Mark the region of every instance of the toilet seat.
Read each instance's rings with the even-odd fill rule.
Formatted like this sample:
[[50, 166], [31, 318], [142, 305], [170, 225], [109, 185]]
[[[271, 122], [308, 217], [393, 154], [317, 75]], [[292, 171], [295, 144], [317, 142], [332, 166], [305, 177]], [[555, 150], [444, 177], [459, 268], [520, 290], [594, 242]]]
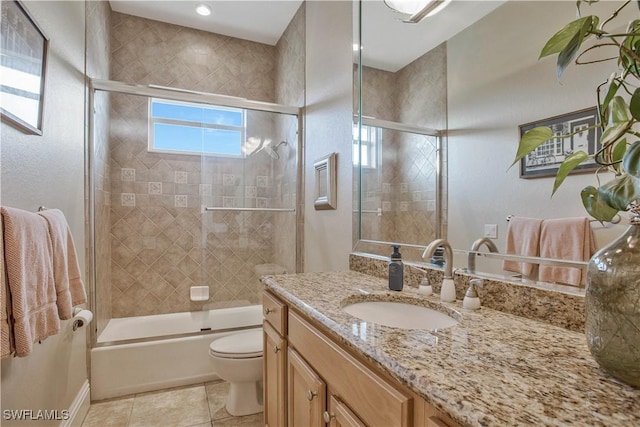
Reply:
[[212, 341], [209, 347], [209, 352], [211, 356], [230, 359], [244, 359], [262, 357], [262, 329], [254, 329], [249, 331], [235, 333], [216, 340]]

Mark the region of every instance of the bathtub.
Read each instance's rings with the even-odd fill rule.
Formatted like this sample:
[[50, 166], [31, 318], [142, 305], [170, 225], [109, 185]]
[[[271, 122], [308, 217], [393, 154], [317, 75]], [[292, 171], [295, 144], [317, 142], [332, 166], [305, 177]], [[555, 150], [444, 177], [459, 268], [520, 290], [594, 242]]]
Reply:
[[260, 327], [262, 323], [262, 305], [254, 305], [242, 307], [193, 312], [111, 319], [97, 340], [97, 344], [91, 351], [91, 401], [100, 400], [137, 393], [210, 381], [219, 378], [210, 366], [208, 348], [211, 341], [229, 334], [237, 330]]

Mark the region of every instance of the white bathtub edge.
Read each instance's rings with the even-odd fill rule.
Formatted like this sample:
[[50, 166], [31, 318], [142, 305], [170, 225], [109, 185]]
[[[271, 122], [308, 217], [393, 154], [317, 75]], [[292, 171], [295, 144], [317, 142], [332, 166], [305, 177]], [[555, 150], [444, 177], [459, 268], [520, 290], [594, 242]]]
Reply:
[[184, 386], [214, 381], [220, 378], [214, 373], [211, 374], [201, 375], [177, 379], [152, 382], [141, 384], [129, 385], [101, 390], [99, 387], [97, 392], [92, 391], [91, 396], [91, 401], [95, 402], [113, 398], [165, 389], [168, 388]]
[[215, 339], [228, 335], [230, 332], [212, 334], [154, 341], [93, 348], [91, 352], [91, 401], [98, 401], [122, 396], [174, 387], [213, 381], [219, 378], [211, 365], [209, 354], [209, 344]]

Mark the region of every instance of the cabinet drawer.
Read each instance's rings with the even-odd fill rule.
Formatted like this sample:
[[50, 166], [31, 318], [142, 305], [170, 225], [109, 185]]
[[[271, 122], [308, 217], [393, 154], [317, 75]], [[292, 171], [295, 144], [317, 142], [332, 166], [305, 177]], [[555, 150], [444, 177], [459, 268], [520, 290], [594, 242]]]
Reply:
[[333, 342], [328, 339], [320, 332], [294, 312], [290, 312], [288, 324], [289, 332], [289, 346], [294, 347], [297, 351], [330, 386], [333, 394], [347, 405], [354, 413], [360, 419], [368, 426], [407, 426], [411, 423], [412, 403], [411, 397], [401, 392]]
[[263, 315], [265, 320], [270, 323], [279, 334], [286, 336], [287, 332], [287, 306], [267, 291], [264, 291], [262, 300], [263, 308]]

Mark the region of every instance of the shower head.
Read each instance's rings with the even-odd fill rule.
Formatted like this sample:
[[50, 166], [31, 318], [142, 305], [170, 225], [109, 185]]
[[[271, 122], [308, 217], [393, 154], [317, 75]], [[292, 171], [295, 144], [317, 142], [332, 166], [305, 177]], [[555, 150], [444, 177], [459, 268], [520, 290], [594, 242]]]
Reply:
[[279, 159], [278, 149], [280, 145], [284, 144], [286, 145], [288, 144], [286, 140], [279, 142], [274, 148], [273, 144], [266, 145], [264, 148], [269, 156], [276, 160]]

